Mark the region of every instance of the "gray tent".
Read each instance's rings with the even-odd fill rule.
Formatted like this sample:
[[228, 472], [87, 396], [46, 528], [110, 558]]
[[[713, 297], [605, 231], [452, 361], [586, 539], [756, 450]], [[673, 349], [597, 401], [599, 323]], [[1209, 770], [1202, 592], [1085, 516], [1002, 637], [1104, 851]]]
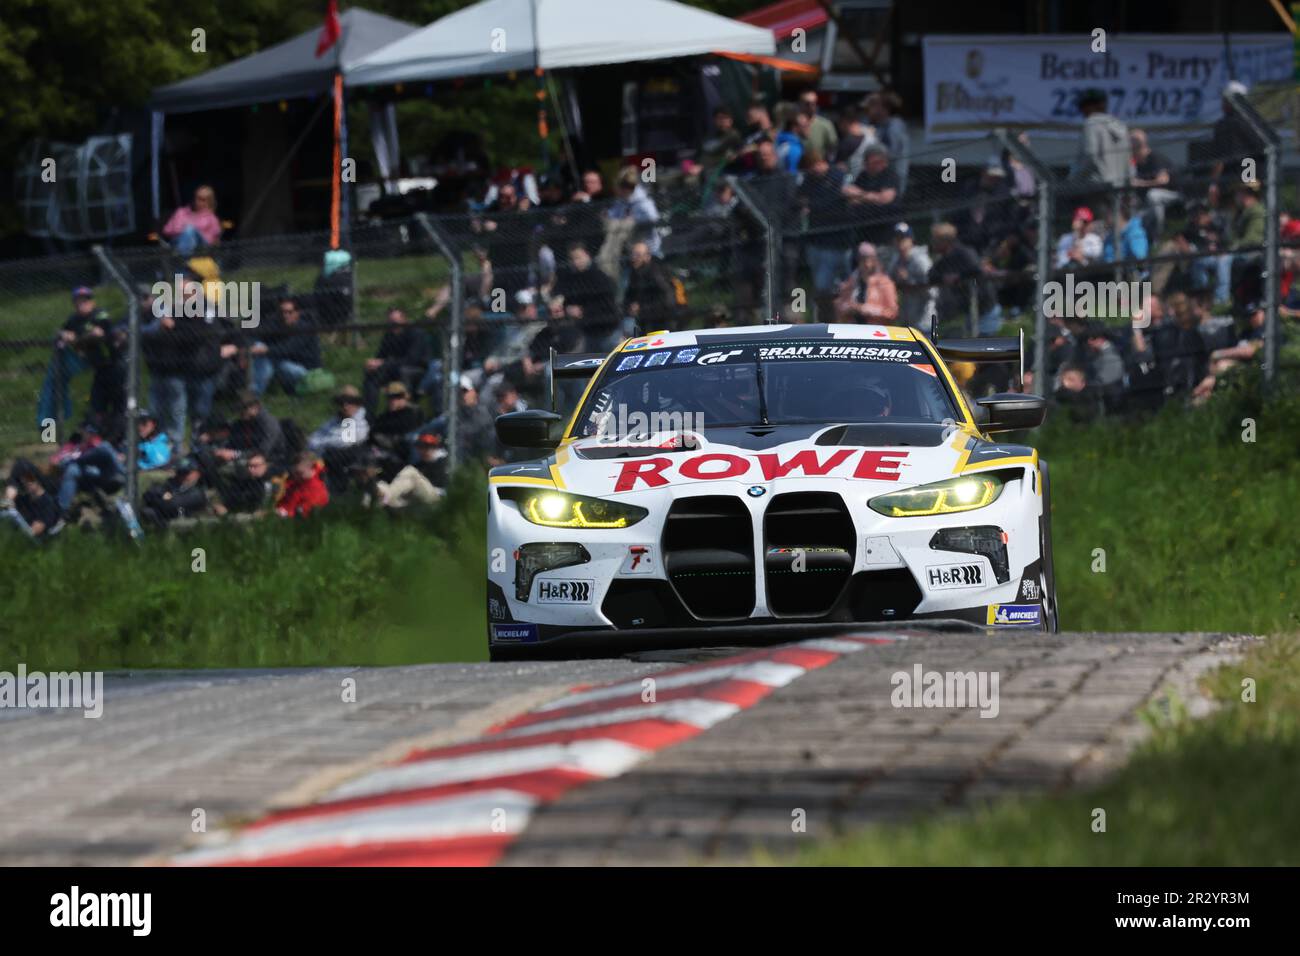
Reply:
[[352, 8], [340, 15], [341, 37], [321, 58], [314, 54], [322, 30], [319, 26], [277, 45], [179, 82], [155, 89], [149, 104], [152, 110], [163, 113], [180, 113], [229, 108], [303, 97], [313, 97], [329, 91], [335, 73], [341, 71], [346, 78], [352, 64], [369, 54], [419, 29], [414, 25], [359, 8]]

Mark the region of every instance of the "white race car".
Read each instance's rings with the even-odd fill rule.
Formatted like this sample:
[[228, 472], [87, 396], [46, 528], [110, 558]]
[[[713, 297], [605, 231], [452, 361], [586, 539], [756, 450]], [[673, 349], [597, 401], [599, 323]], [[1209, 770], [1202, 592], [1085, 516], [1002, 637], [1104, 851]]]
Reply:
[[935, 343], [908, 327], [837, 325], [782, 325], [652, 334], [624, 341], [611, 355], [552, 356], [553, 394], [569, 378], [587, 382], [568, 419], [553, 411], [531, 410], [498, 417], [497, 436], [509, 447], [550, 449], [548, 457], [494, 467], [489, 480], [487, 618], [492, 659], [622, 651], [675, 644], [731, 644], [837, 627], [910, 621], [1057, 630], [1047, 469], [1034, 449], [988, 436], [1040, 425], [1046, 412], [1042, 398], [1013, 392], [967, 404], [944, 361], [1023, 361], [1019, 339], [968, 339]]

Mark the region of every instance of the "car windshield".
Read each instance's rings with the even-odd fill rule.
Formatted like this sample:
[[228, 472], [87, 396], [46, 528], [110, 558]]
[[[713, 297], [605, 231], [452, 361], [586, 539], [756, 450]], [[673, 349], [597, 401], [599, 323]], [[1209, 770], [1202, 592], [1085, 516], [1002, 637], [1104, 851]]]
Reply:
[[728, 426], [874, 422], [939, 423], [961, 417], [929, 354], [914, 342], [814, 341], [761, 342], [743, 345], [711, 345], [622, 352], [615, 356], [585, 402], [575, 432], [580, 436], [627, 437]]

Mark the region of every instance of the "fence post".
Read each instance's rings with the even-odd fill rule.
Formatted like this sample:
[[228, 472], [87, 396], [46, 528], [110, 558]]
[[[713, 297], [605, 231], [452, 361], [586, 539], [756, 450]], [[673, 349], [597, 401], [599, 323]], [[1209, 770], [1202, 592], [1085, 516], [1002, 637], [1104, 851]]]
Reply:
[[126, 412], [126, 458], [125, 465], [126, 477], [124, 494], [133, 512], [138, 510], [138, 434], [137, 430], [139, 375], [139, 303], [129, 278], [110, 257], [102, 245], [97, 244], [91, 247], [94, 254], [107, 274], [122, 290], [126, 298], [128, 313]]
[[1264, 382], [1267, 388], [1275, 385], [1280, 356], [1280, 236], [1278, 187], [1280, 138], [1243, 94], [1234, 92], [1225, 94], [1224, 100], [1249, 127], [1264, 150], [1266, 183], [1264, 200], [1266, 220], [1264, 260], [1262, 275], [1265, 294]]
[[763, 230], [765, 239], [766, 267], [766, 277], [763, 293], [764, 323], [772, 323], [775, 315], [773, 307], [777, 299], [775, 291], [776, 278], [776, 258], [778, 254], [776, 245], [779, 241], [771, 221], [762, 209], [760, 204], [751, 196], [742, 182], [734, 176], [727, 177], [738, 199], [758, 222]]
[[454, 473], [459, 463], [458, 432], [459, 392], [463, 344], [463, 270], [460, 257], [441, 232], [436, 229], [426, 213], [416, 213], [417, 223], [448, 261], [451, 274], [451, 312], [444, 356], [444, 407], [449, 475]]
[[1051, 236], [1051, 225], [1054, 194], [1054, 177], [1048, 165], [1005, 129], [999, 128], [994, 134], [1000, 143], [1033, 172], [1037, 183], [1038, 217], [1039, 221], [1036, 254], [1036, 292], [1033, 370], [1034, 374], [1033, 393], [1041, 396], [1046, 394], [1046, 349], [1047, 325], [1045, 288], [1050, 276], [1052, 243]]

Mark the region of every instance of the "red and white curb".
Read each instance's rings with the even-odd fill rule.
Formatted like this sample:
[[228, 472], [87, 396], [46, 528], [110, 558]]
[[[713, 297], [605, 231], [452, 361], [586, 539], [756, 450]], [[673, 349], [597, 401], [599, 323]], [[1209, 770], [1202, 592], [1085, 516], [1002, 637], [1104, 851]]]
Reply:
[[583, 783], [617, 777], [660, 750], [696, 736], [806, 673], [871, 644], [893, 643], [902, 637], [873, 635], [815, 639], [648, 675], [653, 681], [654, 701], [643, 701], [643, 677], [593, 688], [576, 688], [561, 698], [493, 728], [477, 741], [413, 752], [396, 764], [372, 771], [335, 788], [314, 804], [276, 812], [244, 828], [219, 835], [216, 843], [179, 854], [173, 861], [177, 865], [289, 866], [362, 865], [491, 865], [526, 827], [533, 810]]

